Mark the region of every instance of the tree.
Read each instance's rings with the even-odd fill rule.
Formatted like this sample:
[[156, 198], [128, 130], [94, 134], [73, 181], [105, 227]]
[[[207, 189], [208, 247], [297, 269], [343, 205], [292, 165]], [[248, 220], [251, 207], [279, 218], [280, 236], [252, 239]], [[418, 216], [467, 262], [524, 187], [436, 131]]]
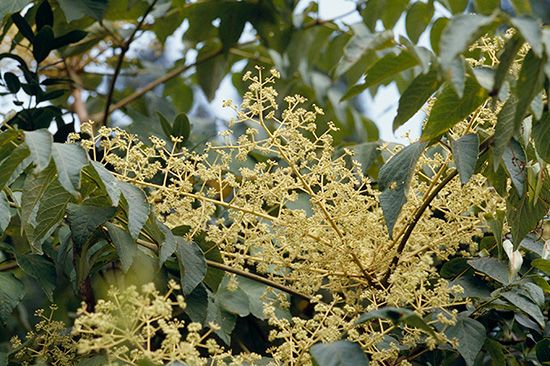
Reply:
[[[363, 22], [347, 25], [336, 19], [319, 19], [315, 1], [298, 12], [293, 1], [109, 1], [23, 0], [1, 5], [3, 86], [15, 110], [5, 114], [0, 135], [0, 228], [2, 232], [0, 274], [0, 363], [122, 364], [311, 364], [490, 364], [548, 362], [548, 286], [550, 183], [547, 101], [550, 9], [544, 1], [443, 1], [359, 1], [355, 7]], [[365, 117], [361, 94], [395, 82], [401, 94], [392, 128], [397, 129], [423, 108], [427, 113], [420, 140], [398, 147], [379, 141], [375, 124]], [[200, 111], [228, 74], [243, 100], [226, 102], [229, 130], [217, 136], [216, 122]], [[168, 68], [163, 58], [136, 48], [142, 43], [164, 55], [171, 49], [166, 39], [179, 28], [183, 30], [184, 52]], [[36, 326], [29, 323], [29, 313], [53, 303], [51, 316], [39, 309]], [[406, 33], [396, 37], [395, 24], [403, 17]], [[421, 34], [429, 34], [430, 48], [418, 45]]]

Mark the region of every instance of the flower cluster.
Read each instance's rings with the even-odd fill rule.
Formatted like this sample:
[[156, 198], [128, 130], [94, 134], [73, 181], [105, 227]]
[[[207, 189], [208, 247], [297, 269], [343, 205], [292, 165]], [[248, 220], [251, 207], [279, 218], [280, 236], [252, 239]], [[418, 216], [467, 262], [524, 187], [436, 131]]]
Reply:
[[[454, 312], [446, 309], [468, 301], [460, 297], [461, 288], [438, 276], [437, 265], [454, 255], [470, 256], [476, 249], [476, 238], [483, 234], [483, 217], [503, 207], [503, 202], [486, 183], [484, 176], [476, 175], [464, 186], [455, 178], [441, 190], [417, 223], [404, 251], [398, 254], [397, 243], [417, 209], [443, 179], [452, 161], [452, 152], [444, 146], [426, 153], [421, 157], [399, 220], [394, 229], [394, 240], [389, 239], [375, 183], [363, 173], [362, 165], [353, 159], [353, 151], [346, 149], [337, 154], [331, 135], [337, 128], [329, 122], [327, 130], [321, 131], [316, 122], [324, 112], [313, 104], [308, 110], [306, 99], [298, 95], [284, 98], [286, 107], [280, 112], [277, 93], [273, 86], [278, 74], [274, 70], [265, 78], [259, 68], [257, 76], [247, 73], [244, 78], [252, 83], [240, 106], [225, 102], [235, 113], [230, 128], [242, 130], [242, 134], [236, 137], [230, 130], [222, 134], [223, 144], [210, 144], [200, 153], [184, 148], [178, 138], [169, 143], [153, 137], [149, 146], [122, 130], [102, 128], [90, 139], [81, 142], [89, 150], [103, 149], [103, 162], [114, 166], [117, 177], [145, 188], [160, 218], [170, 227], [190, 225], [189, 240], [198, 232], [206, 232], [207, 238], [218, 246], [227, 264], [245, 270], [251, 268], [275, 281], [312, 296], [327, 290], [339, 299], [328, 310], [318, 303], [318, 314], [326, 314], [305, 323], [298, 318], [288, 321], [271, 316], [271, 324], [278, 329], [271, 337], [284, 340], [285, 345], [271, 350], [275, 358], [286, 364], [305, 364], [312, 334], [315, 340], [326, 341], [346, 337], [358, 342], [371, 357], [381, 362], [396, 355], [398, 343], [391, 352], [376, 346], [394, 326], [381, 321], [368, 323], [359, 329], [353, 328], [353, 321], [359, 314], [385, 306], [407, 307], [422, 315], [438, 310], [448, 314], [435, 319], [441, 324], [453, 323]], [[416, 329], [405, 328], [406, 343], [426, 342], [427, 336]], [[458, 125], [452, 133], [456, 138], [472, 129], [471, 119]], [[385, 282], [386, 271], [396, 255], [400, 255], [398, 265]], [[494, 112], [483, 111], [476, 117], [490, 124]], [[399, 151], [383, 146], [384, 151], [394, 154]]]

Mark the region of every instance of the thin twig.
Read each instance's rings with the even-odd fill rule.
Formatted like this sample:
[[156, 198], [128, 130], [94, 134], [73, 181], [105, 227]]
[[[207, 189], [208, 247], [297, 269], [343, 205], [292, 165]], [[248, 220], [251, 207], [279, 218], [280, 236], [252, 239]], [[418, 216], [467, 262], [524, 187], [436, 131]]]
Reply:
[[143, 24], [147, 16], [153, 9], [155, 5], [158, 0], [153, 0], [151, 4], [145, 12], [141, 19], [138, 23], [128, 39], [120, 48], [120, 54], [118, 58], [117, 63], [110, 86], [104, 111], [103, 117], [101, 125], [104, 126], [107, 124], [107, 120], [110, 113], [110, 106], [113, 98], [115, 87], [116, 81], [121, 70], [125, 55], [129, 49], [131, 44], [135, 37], [137, 33]]

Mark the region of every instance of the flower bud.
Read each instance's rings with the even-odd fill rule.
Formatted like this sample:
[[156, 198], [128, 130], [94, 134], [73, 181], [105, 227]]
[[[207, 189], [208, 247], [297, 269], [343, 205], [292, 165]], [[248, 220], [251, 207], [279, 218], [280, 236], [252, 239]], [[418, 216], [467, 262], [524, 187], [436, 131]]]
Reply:
[[506, 238], [502, 244], [503, 248], [507, 255], [509, 259], [509, 281], [511, 282], [516, 276], [523, 263], [523, 259], [521, 254], [518, 249], [514, 251], [512, 242]]

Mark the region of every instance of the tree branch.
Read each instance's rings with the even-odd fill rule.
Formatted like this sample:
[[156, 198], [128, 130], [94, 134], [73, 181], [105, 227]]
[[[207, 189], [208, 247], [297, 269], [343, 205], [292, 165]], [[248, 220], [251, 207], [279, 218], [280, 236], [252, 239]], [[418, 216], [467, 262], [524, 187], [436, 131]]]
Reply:
[[120, 47], [121, 51], [117, 61], [117, 63], [110, 86], [104, 111], [103, 118], [101, 124], [103, 126], [107, 125], [107, 120], [110, 113], [110, 107], [112, 100], [115, 88], [116, 81], [119, 75], [124, 59], [125, 55], [129, 49], [131, 44], [135, 37], [138, 31], [143, 24], [147, 16], [153, 9], [155, 5], [158, 0], [153, 0], [151, 4], [145, 12], [141, 19], [136, 26], [136, 27], [126, 42]]

